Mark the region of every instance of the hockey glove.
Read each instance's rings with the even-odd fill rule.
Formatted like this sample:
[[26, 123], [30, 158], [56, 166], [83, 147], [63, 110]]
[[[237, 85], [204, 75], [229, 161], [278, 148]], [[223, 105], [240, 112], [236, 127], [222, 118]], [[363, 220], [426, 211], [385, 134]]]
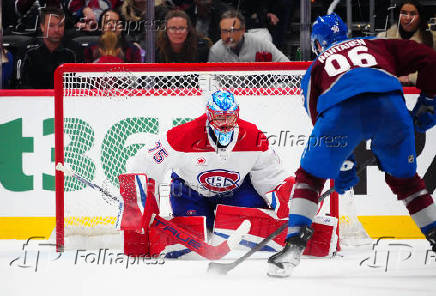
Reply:
[[340, 170], [339, 175], [335, 178], [334, 183], [334, 190], [340, 194], [344, 194], [346, 192], [345, 191], [349, 190], [359, 182], [359, 177], [357, 176], [356, 169], [355, 161], [353, 156], [352, 155], [349, 159], [344, 162]]
[[415, 128], [417, 132], [425, 133], [429, 129], [433, 127], [436, 123], [436, 114], [435, 110], [436, 104], [436, 98], [432, 98], [428, 97], [423, 94], [421, 94], [418, 98], [417, 102], [412, 111], [413, 119], [414, 117]]

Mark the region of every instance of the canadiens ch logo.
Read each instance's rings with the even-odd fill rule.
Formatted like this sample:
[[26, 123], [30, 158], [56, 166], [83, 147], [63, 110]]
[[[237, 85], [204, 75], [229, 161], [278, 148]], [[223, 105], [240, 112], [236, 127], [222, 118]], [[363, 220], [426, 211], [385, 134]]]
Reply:
[[240, 178], [239, 172], [227, 171], [228, 170], [216, 169], [218, 170], [213, 170], [202, 172], [197, 176], [197, 181], [208, 190], [215, 192], [224, 192], [232, 190], [238, 187], [238, 182]]

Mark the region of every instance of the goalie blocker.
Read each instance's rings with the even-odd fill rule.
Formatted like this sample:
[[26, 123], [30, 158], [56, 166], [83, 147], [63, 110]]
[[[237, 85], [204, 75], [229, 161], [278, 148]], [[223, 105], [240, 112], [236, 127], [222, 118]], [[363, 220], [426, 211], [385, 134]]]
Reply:
[[[156, 198], [154, 180], [149, 178], [144, 174], [124, 174], [119, 176], [120, 192], [125, 202], [120, 208], [117, 223], [118, 229], [124, 231], [124, 254], [131, 256], [157, 256], [162, 253], [171, 258], [177, 258], [193, 251], [206, 258], [212, 260], [220, 259], [239, 244], [239, 248], [253, 247], [287, 221], [287, 206], [294, 179], [289, 178], [275, 190], [267, 193], [266, 200], [272, 209], [245, 208], [223, 205], [218, 205], [215, 212], [215, 218], [213, 246], [206, 243], [207, 239], [205, 217], [199, 216], [175, 217], [169, 220], [159, 217], [159, 202]], [[304, 254], [318, 257], [331, 256], [336, 249], [337, 238], [336, 234], [337, 218], [318, 215], [313, 222], [314, 235], [309, 241]], [[280, 250], [284, 245], [287, 231], [285, 230], [261, 250], [274, 252]], [[247, 219], [250, 223], [243, 223]], [[231, 243], [227, 241], [231, 237]], [[247, 225], [251, 225], [248, 230]]]

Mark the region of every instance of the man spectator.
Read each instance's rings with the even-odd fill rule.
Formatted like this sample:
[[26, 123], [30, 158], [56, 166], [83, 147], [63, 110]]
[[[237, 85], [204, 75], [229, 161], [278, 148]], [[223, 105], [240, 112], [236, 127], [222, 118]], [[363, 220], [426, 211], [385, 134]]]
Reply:
[[245, 20], [245, 25], [247, 33], [253, 33], [258, 34], [259, 38], [265, 39], [265, 38], [269, 41], [273, 42], [272, 36], [270, 30], [272, 31], [280, 21], [274, 10], [277, 6], [277, 0], [271, 0], [267, 1], [261, 0], [224, 0], [228, 3], [230, 2], [231, 6], [239, 11], [244, 16]]
[[209, 52], [209, 62], [289, 62], [289, 59], [270, 42], [264, 39], [260, 39], [249, 33], [245, 33], [245, 19], [237, 10], [228, 10], [222, 15], [220, 23], [221, 39], [212, 46]]
[[83, 58], [78, 44], [70, 40], [64, 39], [64, 22], [65, 16], [62, 9], [55, 8], [41, 8], [40, 24], [40, 28], [42, 32], [42, 36], [38, 38], [36, 44], [29, 46], [24, 55], [23, 59], [18, 61], [19, 77], [20, 83], [22, 88], [46, 89], [53, 88], [54, 84], [54, 72], [57, 67], [64, 63], [69, 63], [82, 62]]

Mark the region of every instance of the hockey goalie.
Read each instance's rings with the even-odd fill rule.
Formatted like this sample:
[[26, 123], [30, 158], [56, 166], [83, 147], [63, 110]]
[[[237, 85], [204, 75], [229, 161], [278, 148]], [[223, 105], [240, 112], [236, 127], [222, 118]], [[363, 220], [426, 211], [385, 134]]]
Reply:
[[[279, 157], [269, 145], [267, 138], [255, 125], [239, 118], [239, 106], [233, 94], [228, 91], [216, 91], [207, 98], [206, 113], [192, 121], [170, 129], [165, 136], [156, 139], [152, 144], [142, 148], [127, 164], [127, 173], [119, 176], [120, 192], [124, 200], [124, 205], [118, 218], [119, 228], [124, 231], [124, 252], [131, 256], [145, 255], [154, 256], [163, 253], [168, 257], [176, 258], [191, 252], [195, 252], [208, 259], [219, 259], [235, 248], [248, 248], [255, 245], [287, 221], [289, 212], [288, 203], [294, 180], [281, 166]], [[335, 250], [337, 239], [336, 234], [337, 220], [332, 217], [321, 217], [313, 223], [315, 233], [306, 251], [306, 255], [319, 256], [329, 256]], [[169, 198], [173, 217], [166, 219], [159, 216], [159, 184], [165, 182], [164, 177], [171, 171], [171, 181]], [[276, 251], [284, 247], [286, 230], [264, 247], [264, 251]]]

